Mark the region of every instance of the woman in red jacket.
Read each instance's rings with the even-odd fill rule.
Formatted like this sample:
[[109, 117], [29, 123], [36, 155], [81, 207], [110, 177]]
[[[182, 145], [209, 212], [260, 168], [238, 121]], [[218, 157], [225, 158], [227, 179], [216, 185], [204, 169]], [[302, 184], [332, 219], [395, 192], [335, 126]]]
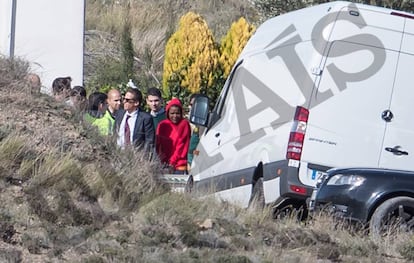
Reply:
[[169, 172], [177, 174], [187, 174], [187, 157], [191, 133], [190, 125], [187, 119], [183, 118], [183, 110], [182, 105], [179, 99], [173, 98], [166, 107], [167, 118], [159, 123], [156, 130], [156, 147], [157, 153], [162, 163], [169, 165]]

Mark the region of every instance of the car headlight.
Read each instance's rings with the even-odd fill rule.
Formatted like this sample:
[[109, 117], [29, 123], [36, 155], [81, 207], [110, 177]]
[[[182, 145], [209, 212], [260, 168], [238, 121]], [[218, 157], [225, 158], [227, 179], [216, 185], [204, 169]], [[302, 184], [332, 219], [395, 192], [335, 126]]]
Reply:
[[339, 174], [335, 175], [328, 180], [327, 185], [347, 185], [360, 186], [365, 180], [365, 178], [359, 175], [347, 174]]

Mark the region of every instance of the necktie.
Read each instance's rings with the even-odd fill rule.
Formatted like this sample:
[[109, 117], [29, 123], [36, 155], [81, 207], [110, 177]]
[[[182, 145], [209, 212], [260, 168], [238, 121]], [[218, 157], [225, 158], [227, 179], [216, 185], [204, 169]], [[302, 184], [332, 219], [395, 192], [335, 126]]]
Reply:
[[124, 139], [125, 145], [130, 145], [131, 143], [130, 137], [131, 133], [130, 128], [128, 122], [128, 121], [130, 117], [130, 115], [127, 115], [125, 123], [124, 135]]

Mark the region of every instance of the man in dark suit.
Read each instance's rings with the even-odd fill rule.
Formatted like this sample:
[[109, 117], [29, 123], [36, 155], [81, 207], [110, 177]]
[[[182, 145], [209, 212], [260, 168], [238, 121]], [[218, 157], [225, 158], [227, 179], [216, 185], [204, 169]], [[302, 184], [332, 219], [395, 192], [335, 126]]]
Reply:
[[148, 113], [139, 109], [142, 102], [142, 93], [137, 89], [129, 88], [126, 93], [123, 99], [123, 109], [118, 110], [115, 117], [115, 123], [117, 138], [117, 144], [123, 148], [127, 147], [130, 145], [135, 147], [152, 153], [154, 148], [155, 133], [152, 116]]

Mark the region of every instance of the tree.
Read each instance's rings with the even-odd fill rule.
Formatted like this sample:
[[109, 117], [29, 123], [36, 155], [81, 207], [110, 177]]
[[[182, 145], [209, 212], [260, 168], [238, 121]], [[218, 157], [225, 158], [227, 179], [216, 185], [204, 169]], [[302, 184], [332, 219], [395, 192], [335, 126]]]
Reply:
[[133, 79], [134, 77], [134, 49], [132, 41], [131, 32], [131, 24], [129, 19], [126, 19], [124, 23], [123, 29], [121, 37], [121, 44], [122, 60], [121, 64], [122, 66], [122, 70], [121, 75], [125, 82], [127, 83], [128, 79]]
[[175, 96], [180, 98], [187, 97], [192, 93], [199, 93], [207, 94], [214, 101], [217, 96], [217, 92], [213, 88], [222, 77], [219, 61], [219, 52], [218, 45], [215, 43], [213, 35], [204, 19], [199, 15], [190, 11], [180, 19], [178, 30], [173, 34], [167, 42], [165, 52], [163, 79], [163, 89], [168, 98]]
[[414, 2], [411, 0], [371, 0], [366, 4], [368, 4], [385, 7], [408, 12], [413, 12], [414, 10]]
[[136, 82], [136, 77], [134, 63], [134, 59], [135, 53], [131, 35], [131, 23], [129, 19], [129, 5], [124, 10], [126, 19], [123, 21], [123, 25], [121, 35], [115, 39], [116, 45], [115, 52], [110, 52], [99, 59], [97, 64], [94, 69], [95, 71], [95, 76], [90, 81], [87, 88], [89, 93], [96, 91], [106, 92], [113, 88], [118, 88], [123, 94], [127, 88], [126, 84], [130, 78]]
[[291, 11], [303, 8], [310, 5], [315, 2], [328, 2], [327, 0], [323, 1], [301, 0], [254, 0], [253, 3], [254, 7], [258, 10], [263, 21], [275, 16]]
[[221, 50], [220, 62], [223, 68], [224, 78], [227, 78], [233, 66], [245, 45], [255, 30], [255, 28], [253, 25], [249, 25], [247, 21], [242, 17], [237, 21], [232, 24], [226, 36], [222, 39], [221, 43], [220, 52]]
[[[288, 12], [303, 8], [309, 6], [333, 1], [331, 0], [253, 0], [252, 2], [254, 6], [258, 11], [263, 20]], [[410, 12], [414, 12], [414, 4], [412, 0], [350, 0], [350, 2], [360, 3], [377, 6], [385, 7]]]

